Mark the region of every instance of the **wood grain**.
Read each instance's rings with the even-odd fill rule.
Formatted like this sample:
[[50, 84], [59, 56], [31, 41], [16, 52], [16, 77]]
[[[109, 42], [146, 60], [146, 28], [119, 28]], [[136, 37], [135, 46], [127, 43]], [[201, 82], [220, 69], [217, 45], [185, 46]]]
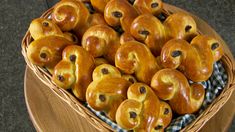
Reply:
[[60, 132], [96, 132], [97, 130], [92, 126], [82, 117], [76, 112], [66, 103], [59, 98], [55, 93], [50, 90], [50, 88], [43, 84], [35, 75], [29, 68], [26, 68], [25, 75], [24, 90], [26, 103], [28, 111], [28, 112], [36, 130], [42, 132], [55, 132], [53, 131]]

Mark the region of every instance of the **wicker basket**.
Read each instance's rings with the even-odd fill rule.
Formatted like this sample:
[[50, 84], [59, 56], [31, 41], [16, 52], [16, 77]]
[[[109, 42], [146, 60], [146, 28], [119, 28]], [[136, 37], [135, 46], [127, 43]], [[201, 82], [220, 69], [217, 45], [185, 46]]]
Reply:
[[[221, 107], [225, 104], [232, 94], [235, 88], [235, 79], [234, 75], [235, 71], [235, 62], [233, 56], [225, 43], [221, 38], [207, 23], [195, 16], [191, 14], [190, 14], [195, 20], [197, 24], [200, 33], [209, 35], [214, 37], [218, 39], [223, 45], [225, 53], [221, 60], [222, 60], [224, 68], [225, 68], [228, 74], [228, 82], [227, 84], [221, 93], [208, 107], [200, 116], [189, 125], [185, 127], [182, 131], [199, 131], [202, 126], [211, 118], [216, 114]], [[25, 36], [22, 41], [22, 53], [28, 66], [29, 66], [40, 80], [44, 83], [59, 97], [64, 101], [70, 105], [79, 115], [83, 117], [93, 126], [100, 131], [114, 131], [111, 126], [110, 126], [100, 119], [83, 105], [71, 94], [65, 90], [61, 88], [58, 88], [51, 80], [51, 76], [46, 70], [42, 68], [32, 64], [27, 57], [27, 50], [28, 46], [32, 40], [32, 38], [29, 32], [28, 30]], [[168, 11], [169, 12], [183, 12], [188, 13], [183, 10], [173, 6], [166, 4], [164, 4], [164, 10]], [[46, 11], [41, 17], [45, 18], [49, 17], [53, 9], [53, 6], [52, 8]]]

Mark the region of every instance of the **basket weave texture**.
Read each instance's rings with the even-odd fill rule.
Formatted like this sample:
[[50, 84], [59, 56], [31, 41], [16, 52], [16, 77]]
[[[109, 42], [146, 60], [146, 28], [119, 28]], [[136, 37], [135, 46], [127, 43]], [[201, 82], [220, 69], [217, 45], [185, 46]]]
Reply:
[[[208, 25], [202, 20], [195, 16], [191, 14], [190, 14], [195, 20], [197, 24], [199, 32], [203, 34], [206, 34], [214, 37], [218, 39], [223, 45], [225, 53], [221, 60], [223, 63], [223, 65], [227, 72], [228, 76], [228, 80], [227, 84], [224, 88], [224, 89], [221, 93], [208, 107], [204, 112], [202, 112], [200, 116], [189, 125], [185, 127], [182, 131], [199, 131], [205, 123], [217, 113], [221, 107], [225, 104], [232, 94], [235, 88], [235, 62], [233, 56], [225, 43], [217, 33]], [[38, 66], [32, 64], [27, 57], [27, 50], [28, 46], [32, 40], [32, 38], [29, 32], [30, 31], [27, 31], [22, 41], [22, 53], [27, 64], [33, 71], [38, 78], [45, 84], [61, 99], [70, 105], [70, 107], [74, 109], [79, 115], [83, 117], [94, 127], [98, 130], [103, 132], [104, 131], [114, 131], [113, 128], [100, 119], [86, 107], [80, 102], [71, 94], [65, 90], [56, 86], [56, 84], [51, 81], [51, 76], [45, 69]], [[164, 4], [164, 10], [168, 11], [169, 12], [183, 12], [188, 13], [176, 7], [166, 4]], [[52, 8], [46, 11], [41, 17], [44, 18], [48, 18], [53, 10], [53, 6]]]

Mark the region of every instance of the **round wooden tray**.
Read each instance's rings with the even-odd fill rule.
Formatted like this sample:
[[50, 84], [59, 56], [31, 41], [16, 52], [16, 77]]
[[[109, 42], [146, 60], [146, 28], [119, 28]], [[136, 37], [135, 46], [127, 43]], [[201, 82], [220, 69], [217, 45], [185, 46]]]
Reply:
[[[82, 117], [71, 108], [68, 104], [63, 101], [43, 83], [39, 80], [33, 72], [27, 67], [25, 72], [24, 87], [25, 99], [28, 111], [28, 112], [36, 130], [42, 132], [46, 131], [50, 132], [52, 131], [63, 132], [67, 131], [72, 132], [97, 132], [97, 130], [91, 125]], [[208, 132], [221, 131], [219, 132], [225, 131], [229, 128], [235, 112], [235, 107], [230, 107], [235, 105], [235, 93], [229, 100], [211, 120], [209, 120], [206, 124], [201, 130], [202, 131]]]

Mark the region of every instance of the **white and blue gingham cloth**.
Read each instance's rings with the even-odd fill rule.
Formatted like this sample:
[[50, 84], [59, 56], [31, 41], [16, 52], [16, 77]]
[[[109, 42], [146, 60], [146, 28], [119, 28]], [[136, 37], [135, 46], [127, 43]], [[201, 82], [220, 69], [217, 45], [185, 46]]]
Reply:
[[[212, 103], [212, 102], [221, 92], [225, 86], [227, 82], [227, 74], [223, 66], [221, 61], [219, 61], [214, 64], [214, 70], [211, 77], [210, 76], [209, 80], [202, 82], [200, 82], [204, 87], [206, 91], [205, 96], [205, 98], [201, 108], [200, 109], [198, 113], [194, 114], [186, 114], [182, 116], [179, 116], [173, 119], [171, 123], [165, 130], [165, 131], [170, 132], [175, 132], [179, 131], [196, 119], [196, 117], [206, 109], [208, 105]], [[114, 122], [107, 118], [103, 112], [96, 111], [90, 107], [86, 104], [87, 107], [96, 115], [102, 120], [112, 127], [115, 131], [120, 132], [126, 132], [128, 131], [124, 129], [119, 126]], [[194, 82], [190, 81], [188, 82], [192, 83]]]

